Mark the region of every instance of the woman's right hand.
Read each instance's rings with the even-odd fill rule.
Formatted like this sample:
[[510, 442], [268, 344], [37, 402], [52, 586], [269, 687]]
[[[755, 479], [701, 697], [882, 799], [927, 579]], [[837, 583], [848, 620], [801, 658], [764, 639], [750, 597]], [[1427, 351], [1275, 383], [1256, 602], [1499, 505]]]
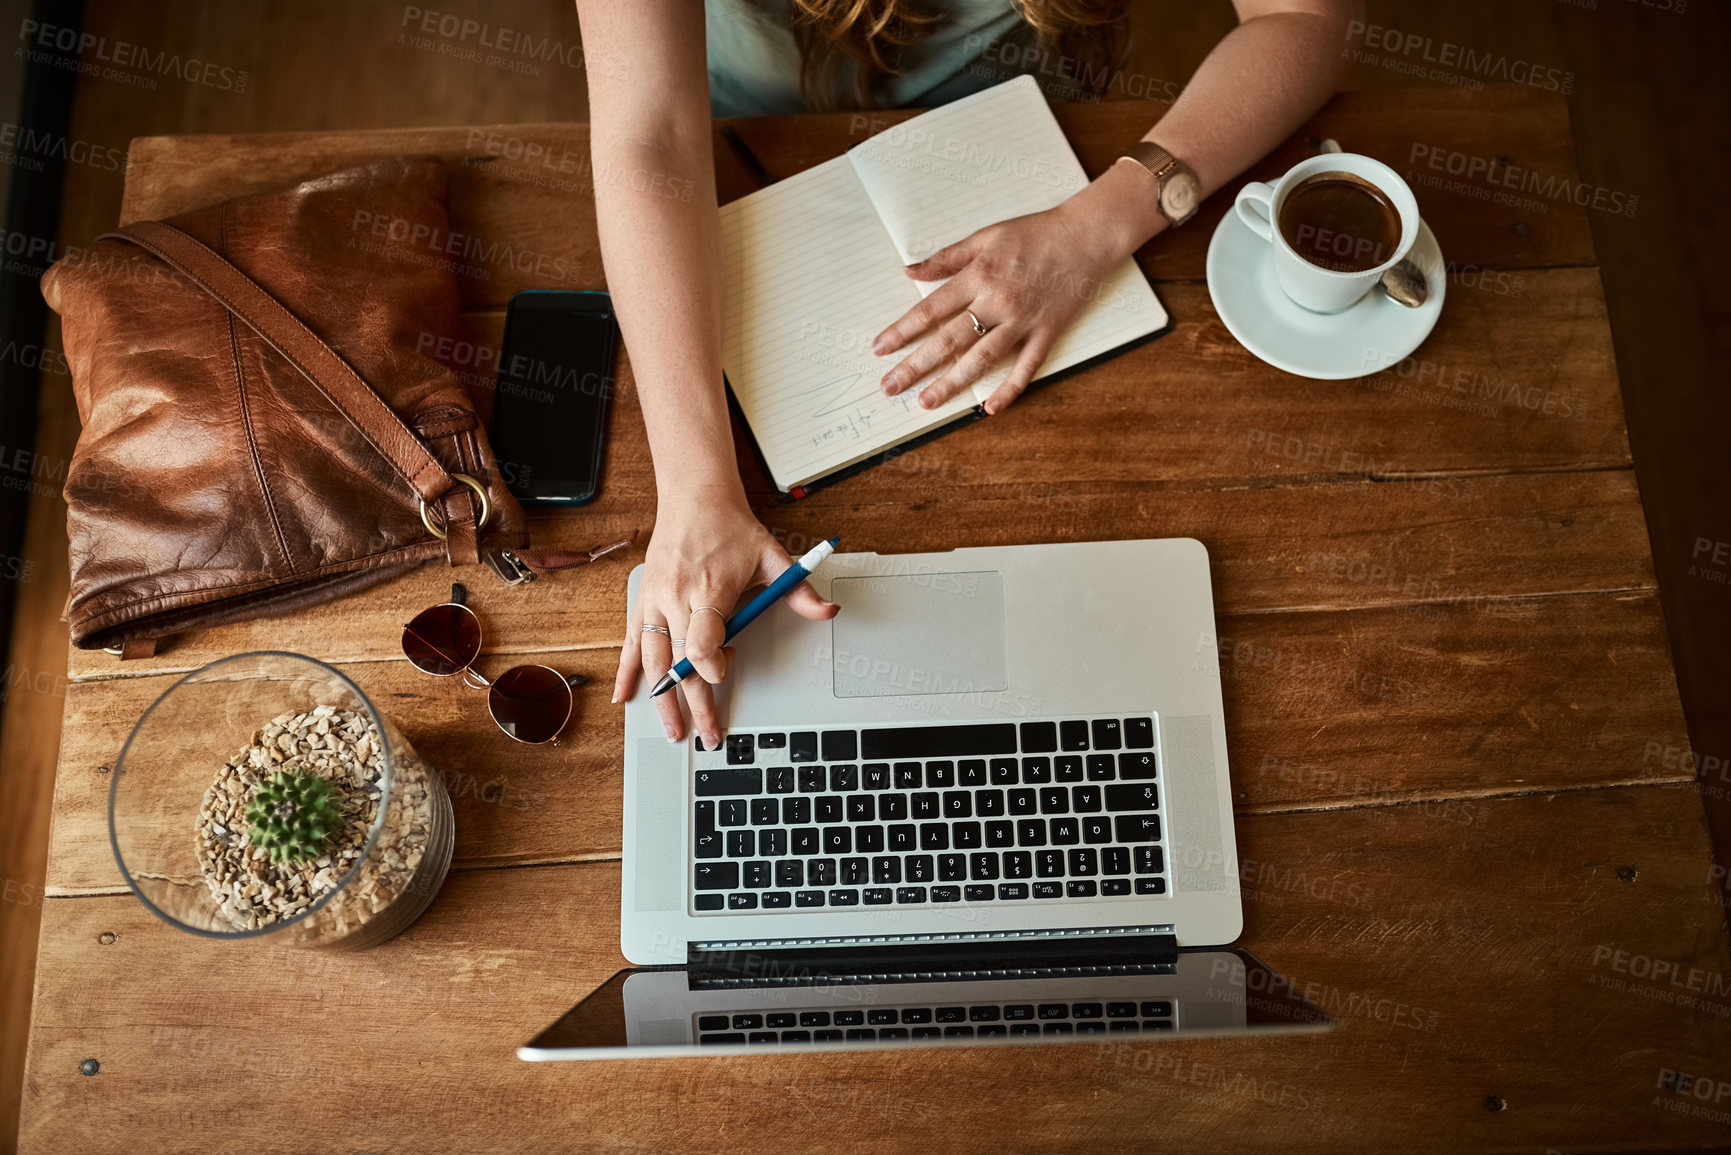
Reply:
[[[653, 686], [682, 656], [690, 659], [698, 675], [680, 685], [691, 708], [693, 730], [702, 737], [706, 748], [718, 748], [723, 734], [710, 685], [725, 678], [732, 664], [733, 649], [724, 649], [725, 624], [745, 591], [773, 582], [793, 561], [751, 512], [742, 495], [687, 495], [677, 507], [660, 509], [646, 556], [646, 569], [637, 600], [628, 615], [627, 630], [618, 665], [613, 703], [630, 698], [642, 673]], [[809, 583], [802, 583], [785, 597], [786, 606], [805, 617], [818, 621], [834, 617], [840, 607], [821, 598]], [[670, 743], [682, 740], [686, 729], [675, 692], [654, 699]]]

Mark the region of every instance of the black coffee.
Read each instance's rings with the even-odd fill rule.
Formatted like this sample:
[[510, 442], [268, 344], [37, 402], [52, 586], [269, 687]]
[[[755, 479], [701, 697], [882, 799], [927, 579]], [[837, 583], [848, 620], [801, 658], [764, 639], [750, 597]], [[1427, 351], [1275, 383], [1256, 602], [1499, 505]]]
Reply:
[[1397, 208], [1380, 189], [1359, 177], [1345, 172], [1325, 172], [1307, 178], [1284, 198], [1279, 214], [1279, 228], [1284, 239], [1304, 260], [1328, 270], [1360, 273], [1382, 264], [1396, 251], [1401, 235], [1401, 219]]

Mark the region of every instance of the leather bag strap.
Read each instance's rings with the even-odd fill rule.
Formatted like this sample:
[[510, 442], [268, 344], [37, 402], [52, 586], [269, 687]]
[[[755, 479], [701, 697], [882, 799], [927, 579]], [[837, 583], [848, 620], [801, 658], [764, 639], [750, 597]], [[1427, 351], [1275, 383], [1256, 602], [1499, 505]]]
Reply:
[[337, 352], [307, 327], [293, 312], [222, 256], [180, 229], [160, 222], [136, 222], [97, 238], [121, 240], [137, 245], [179, 271], [213, 297], [300, 371], [360, 432], [425, 503], [434, 504], [457, 484], [424, 443]]

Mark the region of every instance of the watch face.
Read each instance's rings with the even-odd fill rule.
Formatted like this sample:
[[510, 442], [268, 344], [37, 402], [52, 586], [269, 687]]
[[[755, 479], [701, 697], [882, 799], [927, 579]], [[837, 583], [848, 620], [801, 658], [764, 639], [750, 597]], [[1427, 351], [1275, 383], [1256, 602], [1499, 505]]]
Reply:
[[1161, 207], [1169, 218], [1176, 222], [1183, 220], [1196, 210], [1199, 200], [1199, 183], [1189, 171], [1182, 169], [1173, 173], [1163, 185], [1160, 193]]

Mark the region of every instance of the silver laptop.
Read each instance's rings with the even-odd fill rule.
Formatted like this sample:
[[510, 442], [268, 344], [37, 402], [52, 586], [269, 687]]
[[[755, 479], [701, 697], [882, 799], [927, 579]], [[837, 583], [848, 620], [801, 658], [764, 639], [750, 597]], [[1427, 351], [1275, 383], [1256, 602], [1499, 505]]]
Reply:
[[[907, 951], [994, 952], [1008, 960], [1039, 948], [1072, 951], [1116, 938], [1181, 947], [1227, 945], [1240, 935], [1242, 919], [1208, 556], [1199, 541], [1171, 539], [964, 549], [923, 555], [835, 554], [811, 580], [842, 612], [831, 622], [812, 622], [777, 607], [738, 637], [735, 673], [716, 692], [726, 731], [721, 748], [707, 751], [695, 737], [670, 745], [645, 688], [626, 705], [622, 907], [622, 951], [633, 964], [683, 966], [703, 957], [783, 957], [783, 952], [886, 952], [905, 973]], [[631, 576], [630, 597], [637, 598], [642, 568]]]

